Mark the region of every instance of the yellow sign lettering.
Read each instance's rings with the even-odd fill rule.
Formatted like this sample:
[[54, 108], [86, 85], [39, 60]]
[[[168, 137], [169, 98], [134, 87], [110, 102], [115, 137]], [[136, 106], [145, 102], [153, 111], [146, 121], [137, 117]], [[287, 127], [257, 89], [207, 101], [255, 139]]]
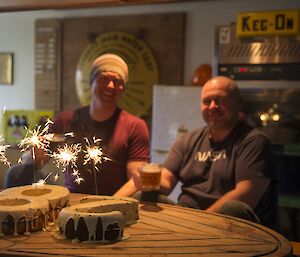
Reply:
[[258, 12], [254, 13], [242, 13], [238, 14], [237, 21], [237, 36], [240, 37], [258, 36], [271, 35], [287, 35], [285, 36], [294, 35], [300, 35], [300, 27], [299, 10], [286, 10], [284, 11]]

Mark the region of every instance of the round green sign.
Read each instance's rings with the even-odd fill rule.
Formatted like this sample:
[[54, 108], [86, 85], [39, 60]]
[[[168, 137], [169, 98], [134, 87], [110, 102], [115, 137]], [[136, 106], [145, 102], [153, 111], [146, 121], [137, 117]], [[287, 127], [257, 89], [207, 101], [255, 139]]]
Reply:
[[124, 59], [127, 62], [129, 70], [129, 80], [121, 97], [118, 102], [119, 107], [135, 115], [140, 116], [147, 114], [151, 108], [152, 104], [152, 88], [154, 84], [158, 83], [158, 70], [156, 61], [152, 53], [145, 43], [128, 33], [122, 32], [107, 32], [109, 33], [104, 33], [97, 37], [94, 43], [89, 44], [84, 50], [78, 62], [76, 73], [76, 89], [81, 105], [85, 106], [89, 104], [91, 95], [89, 81], [89, 76], [92, 63], [95, 58], [105, 53], [113, 53], [118, 55]]

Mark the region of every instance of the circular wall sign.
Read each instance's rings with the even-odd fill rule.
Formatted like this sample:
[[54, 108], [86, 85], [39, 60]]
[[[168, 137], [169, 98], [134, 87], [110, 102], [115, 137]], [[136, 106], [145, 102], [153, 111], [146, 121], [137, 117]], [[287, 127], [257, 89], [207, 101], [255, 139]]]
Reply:
[[105, 53], [113, 53], [119, 55], [127, 62], [129, 70], [129, 80], [118, 102], [118, 107], [138, 116], [146, 115], [150, 111], [152, 104], [152, 88], [154, 84], [158, 83], [158, 70], [156, 61], [152, 53], [145, 43], [128, 33], [116, 31], [118, 32], [112, 32], [104, 33], [97, 37], [94, 43], [89, 44], [82, 53], [77, 66], [76, 75], [76, 89], [81, 105], [89, 105], [91, 96], [89, 81], [89, 76], [92, 63], [95, 58]]

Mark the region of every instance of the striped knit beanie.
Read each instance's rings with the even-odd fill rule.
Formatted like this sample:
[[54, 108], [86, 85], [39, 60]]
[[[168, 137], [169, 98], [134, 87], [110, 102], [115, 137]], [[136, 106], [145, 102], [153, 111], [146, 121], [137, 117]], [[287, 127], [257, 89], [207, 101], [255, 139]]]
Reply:
[[122, 79], [125, 85], [128, 81], [128, 67], [125, 61], [120, 57], [114, 54], [105, 54], [96, 58], [93, 63], [92, 66], [89, 79], [90, 86], [99, 74], [100, 76], [102, 72], [104, 72], [108, 71], [117, 73]]

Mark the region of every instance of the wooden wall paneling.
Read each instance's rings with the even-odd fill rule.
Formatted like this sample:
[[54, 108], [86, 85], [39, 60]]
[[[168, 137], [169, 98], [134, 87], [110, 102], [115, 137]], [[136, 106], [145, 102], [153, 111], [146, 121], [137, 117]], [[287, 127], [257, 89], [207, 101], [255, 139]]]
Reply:
[[35, 108], [39, 110], [52, 110], [56, 112], [61, 111], [61, 36], [62, 30], [61, 21], [58, 19], [40, 19], [35, 21]]
[[75, 75], [78, 62], [83, 51], [95, 38], [103, 33], [115, 31], [121, 31], [129, 33], [146, 43], [153, 53], [158, 65], [159, 73], [159, 83], [163, 84], [178, 85], [182, 84], [183, 78], [184, 39], [185, 37], [185, 13], [172, 13], [170, 14], [155, 14], [129, 15], [111, 16], [107, 17], [71, 18], [63, 19], [63, 51], [62, 55], [63, 59], [62, 74], [62, 110], [78, 108], [80, 106], [75, 87]]

